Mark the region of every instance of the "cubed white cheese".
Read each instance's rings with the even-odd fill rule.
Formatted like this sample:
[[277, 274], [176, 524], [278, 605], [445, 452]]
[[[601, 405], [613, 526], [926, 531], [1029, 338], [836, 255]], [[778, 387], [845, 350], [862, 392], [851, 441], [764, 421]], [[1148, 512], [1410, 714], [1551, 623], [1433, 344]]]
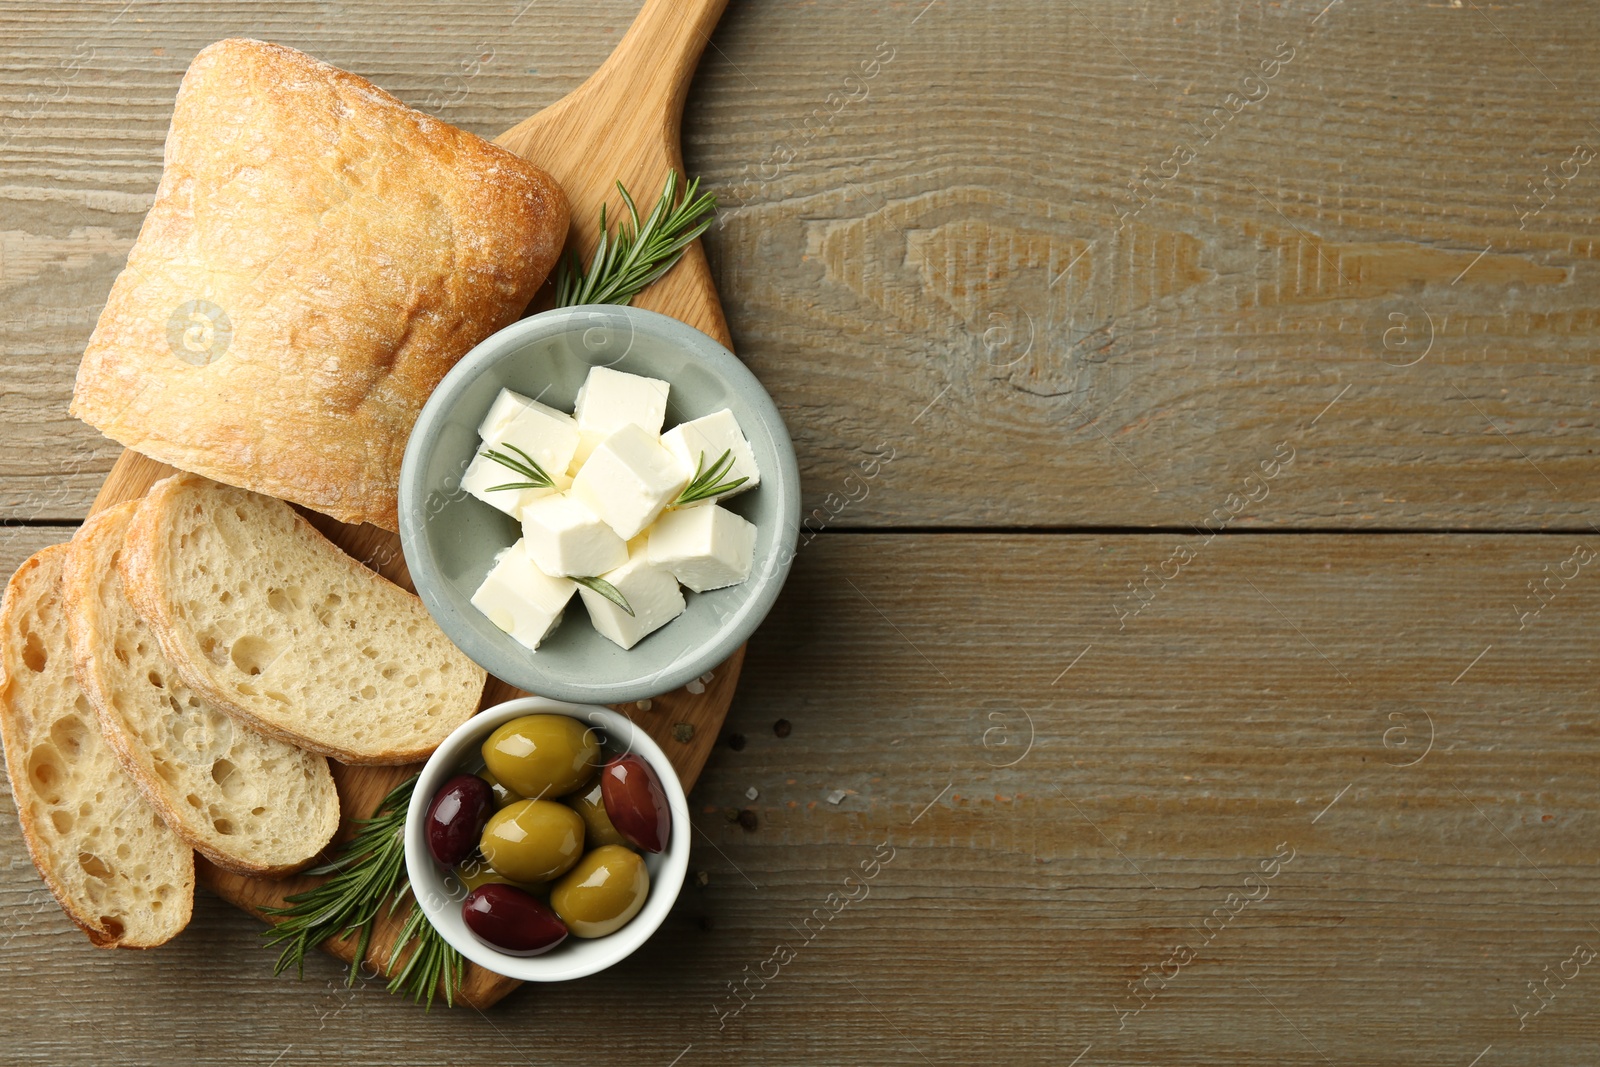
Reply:
[[511, 390], [502, 388], [477, 430], [481, 439], [492, 440], [499, 439], [513, 418], [530, 409], [537, 410], [547, 415], [570, 420], [570, 415]]
[[591, 369], [577, 396], [575, 415], [579, 429], [597, 433], [602, 438], [609, 436], [626, 425], [635, 425], [653, 435], [659, 435], [664, 422], [669, 385], [666, 381], [620, 372], [604, 366]]
[[518, 473], [483, 455], [480, 450], [469, 465], [462, 479], [462, 488], [475, 497], [515, 518], [532, 502], [564, 490], [570, 486], [572, 480], [565, 474], [554, 477], [554, 488], [492, 489], [496, 486], [511, 484], [524, 480]]
[[568, 493], [560, 493], [534, 501], [520, 512], [528, 556], [545, 573], [558, 576], [596, 576], [622, 565], [629, 558], [626, 543], [585, 504]]
[[624, 649], [631, 648], [647, 635], [670, 622], [685, 610], [685, 601], [675, 578], [666, 570], [649, 563], [645, 552], [637, 551], [619, 567], [601, 576], [619, 590], [633, 611], [631, 616], [604, 596], [580, 585], [579, 592], [597, 631]]
[[471, 599], [471, 603], [482, 612], [498, 627], [530, 650], [534, 650], [559, 623], [564, 609], [577, 585], [566, 578], [550, 577], [538, 569], [525, 550], [524, 542], [520, 540], [496, 556], [495, 564]]
[[497, 439], [510, 420], [528, 408], [532, 402], [529, 398], [511, 390], [502, 388], [478, 428], [478, 433], [481, 439]]
[[522, 458], [505, 446], [513, 446], [530, 456], [553, 478], [566, 473], [579, 443], [579, 433], [574, 418], [539, 404], [531, 403], [508, 420], [497, 436], [485, 438], [483, 448], [495, 448], [517, 459]]
[[756, 527], [738, 515], [715, 505], [672, 510], [666, 513], [650, 528], [647, 561], [669, 571], [684, 585], [697, 593], [741, 583], [748, 577], [752, 564]]
[[690, 474], [661, 443], [658, 436], [630, 423], [607, 437], [596, 449], [574, 478], [572, 492], [598, 514], [624, 541], [638, 536], [686, 486]]
[[604, 439], [605, 435], [592, 431], [580, 429], [578, 446], [568, 470], [569, 475], [575, 476], [597, 447]]
[[662, 442], [692, 474], [704, 456], [704, 466], [710, 469], [726, 451], [731, 453], [731, 466], [718, 480], [718, 484], [747, 479], [732, 490], [707, 499], [713, 502], [753, 488], [759, 484], [760, 476], [752, 449], [731, 410], [725, 408], [709, 415], [679, 425], [662, 435]]

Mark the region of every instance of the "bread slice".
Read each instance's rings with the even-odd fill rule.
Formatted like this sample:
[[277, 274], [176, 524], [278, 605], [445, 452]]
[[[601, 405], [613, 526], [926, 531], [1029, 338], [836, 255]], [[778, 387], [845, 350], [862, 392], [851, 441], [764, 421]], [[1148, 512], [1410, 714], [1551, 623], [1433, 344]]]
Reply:
[[194, 886], [194, 853], [156, 816], [102, 737], [91, 705], [75, 679], [59, 579], [68, 545], [44, 549], [25, 562], [11, 579], [0, 605], [0, 737], [22, 832], [34, 864], [67, 915], [100, 947], [144, 948], [162, 944], [180, 932], [191, 918]]
[[119, 565], [129, 599], [156, 635], [165, 656], [188, 686], [214, 705], [270, 735], [353, 764], [404, 764], [422, 760], [477, 710], [487, 675], [448, 640], [415, 596], [370, 571], [333, 545], [284, 502], [180, 473], [155, 484], [138, 507], [128, 529]]
[[397, 480], [408, 435], [425, 400], [448, 370], [477, 343], [520, 318], [556, 261], [568, 233], [569, 203], [557, 182], [539, 167], [474, 135], [408, 107], [370, 82], [287, 47], [242, 38], [213, 43], [194, 58], [178, 91], [155, 199], [85, 350], [71, 412], [124, 445], [173, 466], [304, 505], [350, 523], [369, 522], [398, 531]]
[[189, 689], [162, 656], [157, 641], [127, 600], [116, 565], [137, 501], [130, 501], [91, 517], [72, 539], [61, 578], [77, 677], [96, 712], [104, 737], [152, 806], [183, 840], [220, 867], [248, 874], [283, 875], [308, 865], [331, 839], [339, 825], [339, 801], [326, 758], [266, 736], [234, 720]]

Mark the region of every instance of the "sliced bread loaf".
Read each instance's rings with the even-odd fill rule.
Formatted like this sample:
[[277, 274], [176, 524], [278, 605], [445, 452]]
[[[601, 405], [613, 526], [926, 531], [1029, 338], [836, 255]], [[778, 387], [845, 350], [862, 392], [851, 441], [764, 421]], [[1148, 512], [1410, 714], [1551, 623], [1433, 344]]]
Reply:
[[119, 564], [128, 597], [156, 635], [164, 655], [191, 688], [208, 701], [266, 733], [351, 764], [405, 764], [425, 759], [452, 730], [476, 713], [486, 674], [447, 639], [415, 596], [369, 570], [337, 548], [284, 502], [182, 473], [155, 484], [140, 504], [129, 526]]
[[100, 947], [146, 948], [166, 942], [188, 925], [194, 890], [194, 853], [165, 825], [121, 768], [100, 732], [93, 709], [75, 679], [59, 581], [67, 545], [43, 549], [24, 563], [8, 584], [0, 610], [0, 736], [23, 835], [35, 866], [68, 916]]
[[161, 654], [158, 642], [127, 601], [116, 565], [137, 501], [130, 501], [91, 517], [73, 538], [63, 568], [62, 585], [77, 676], [98, 717], [104, 737], [152, 806], [182, 839], [219, 866], [246, 874], [282, 875], [306, 866], [331, 839], [339, 824], [339, 801], [326, 758], [264, 735], [234, 720], [187, 687]]

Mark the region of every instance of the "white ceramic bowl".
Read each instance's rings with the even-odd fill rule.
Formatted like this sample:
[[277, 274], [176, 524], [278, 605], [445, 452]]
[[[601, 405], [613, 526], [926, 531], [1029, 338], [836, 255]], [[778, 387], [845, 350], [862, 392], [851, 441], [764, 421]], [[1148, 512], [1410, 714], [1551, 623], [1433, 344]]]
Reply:
[[[580, 978], [602, 971], [630, 955], [659, 928], [679, 894], [687, 871], [690, 846], [690, 825], [686, 794], [669, 760], [653, 740], [626, 717], [607, 708], [562, 702], [541, 697], [527, 697], [503, 703], [481, 712], [453, 732], [427, 761], [416, 784], [407, 815], [405, 843], [407, 869], [413, 891], [428, 919], [442, 936], [468, 959], [493, 972], [523, 981], [554, 982]], [[669, 847], [662, 853], [644, 856], [650, 879], [649, 895], [641, 911], [620, 930], [601, 938], [585, 939], [569, 936], [560, 946], [541, 956], [523, 957], [502, 954], [473, 935], [462, 920], [461, 907], [467, 893], [458, 880], [432, 858], [425, 839], [425, 814], [435, 794], [448, 779], [460, 773], [475, 773], [482, 768], [481, 744], [497, 727], [515, 718], [534, 713], [552, 713], [570, 716], [599, 728], [607, 738], [603, 753], [608, 757], [630, 751], [644, 758], [657, 773], [669, 803], [672, 823]]]

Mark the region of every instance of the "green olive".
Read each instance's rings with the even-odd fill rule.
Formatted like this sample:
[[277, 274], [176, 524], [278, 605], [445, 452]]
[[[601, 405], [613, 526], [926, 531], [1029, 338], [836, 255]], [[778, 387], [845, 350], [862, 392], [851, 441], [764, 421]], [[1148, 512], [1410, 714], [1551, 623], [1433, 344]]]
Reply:
[[603, 803], [601, 777], [597, 774], [576, 792], [563, 798], [563, 802], [574, 808], [582, 818], [586, 828], [586, 840], [589, 847], [607, 845], [628, 845], [627, 841], [614, 827]]
[[495, 777], [487, 768], [486, 768], [477, 775], [489, 784], [493, 793], [494, 801], [497, 808], [503, 808], [515, 802], [526, 798], [508, 788]]
[[484, 860], [479, 856], [475, 856], [453, 869], [453, 873], [469, 893], [482, 885], [494, 883], [507, 884], [531, 893], [548, 892], [548, 885], [541, 884], [517, 882], [496, 871]]
[[576, 937], [597, 938], [613, 933], [632, 919], [642, 907], [649, 892], [649, 874], [644, 862], [637, 853], [618, 845], [604, 845], [589, 852], [555, 885], [551, 895], [551, 906]]
[[579, 720], [558, 714], [535, 714], [514, 719], [497, 728], [482, 745], [482, 753], [489, 773], [507, 789], [523, 797], [534, 799], [562, 796], [575, 790], [598, 769], [600, 753], [598, 731]]
[[496, 872], [516, 882], [537, 883], [552, 879], [568, 871], [583, 855], [584, 827], [581, 817], [572, 809], [554, 801], [522, 800], [503, 808], [490, 817], [482, 836], [480, 847], [483, 857]]

